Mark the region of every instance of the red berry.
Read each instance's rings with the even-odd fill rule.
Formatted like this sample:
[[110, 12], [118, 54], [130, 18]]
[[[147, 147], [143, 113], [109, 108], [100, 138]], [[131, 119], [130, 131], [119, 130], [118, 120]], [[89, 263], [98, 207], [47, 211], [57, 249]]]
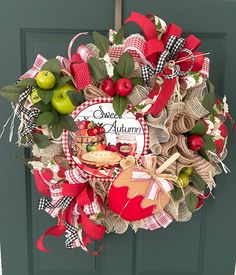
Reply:
[[117, 147], [114, 145], [109, 144], [109, 146], [108, 144], [105, 148], [106, 151], [117, 152]]
[[123, 96], [123, 97], [127, 96], [132, 92], [133, 86], [132, 81], [130, 79], [126, 78], [122, 78], [118, 80], [116, 84], [116, 91], [119, 96]]
[[94, 136], [98, 135], [98, 131], [97, 128], [91, 128], [87, 130], [88, 135], [90, 136]]
[[53, 171], [49, 168], [45, 168], [42, 172], [42, 174], [43, 178], [47, 180], [47, 181], [51, 181], [53, 179], [54, 175]]
[[223, 122], [219, 128], [220, 132], [221, 130], [221, 136], [225, 138], [226, 137], [228, 136], [228, 130], [225, 124]]
[[115, 95], [116, 91], [116, 85], [111, 78], [109, 78], [105, 79], [102, 83], [101, 87], [102, 91], [103, 91], [108, 95], [112, 97]]
[[188, 145], [189, 146], [187, 147], [193, 151], [197, 151], [201, 149], [204, 145], [204, 141], [202, 137], [198, 135], [194, 134], [190, 136], [189, 136], [187, 140]]

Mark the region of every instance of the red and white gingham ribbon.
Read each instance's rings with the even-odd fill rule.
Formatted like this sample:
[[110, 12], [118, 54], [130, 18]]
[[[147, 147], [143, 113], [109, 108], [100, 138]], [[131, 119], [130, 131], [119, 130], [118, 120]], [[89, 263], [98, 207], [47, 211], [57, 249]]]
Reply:
[[154, 230], [164, 227], [162, 228], [166, 228], [173, 220], [173, 219], [167, 212], [163, 210], [164, 211], [162, 211], [158, 213], [148, 217], [144, 219], [144, 223], [143, 229], [150, 230]]
[[25, 73], [21, 76], [18, 78], [21, 80], [28, 78], [34, 78], [40, 70], [43, 65], [47, 62], [47, 58], [46, 60], [42, 55], [37, 55], [37, 56], [32, 67]]
[[207, 56], [206, 58], [205, 56], [202, 68], [199, 72], [203, 78], [209, 78], [210, 60]]
[[133, 57], [137, 59], [143, 64], [147, 64], [152, 67], [153, 67], [151, 63], [146, 59], [145, 54], [145, 45], [146, 41], [144, 37], [139, 34], [135, 34], [131, 35], [125, 39], [124, 44], [120, 45], [115, 45], [111, 47], [110, 48], [108, 52], [109, 56], [114, 59], [119, 59], [119, 58], [123, 53], [128, 51]]
[[85, 87], [91, 82], [90, 73], [88, 67], [88, 59], [94, 55], [83, 45], [80, 45], [76, 50], [74, 54], [72, 54], [72, 48], [74, 43], [80, 36], [84, 35], [88, 35], [88, 32], [84, 32], [76, 35], [72, 38], [69, 44], [68, 49], [68, 58], [67, 58], [60, 56], [55, 57], [60, 61], [62, 68], [62, 72], [63, 72], [69, 76], [70, 76], [74, 84], [77, 89], [81, 89]]

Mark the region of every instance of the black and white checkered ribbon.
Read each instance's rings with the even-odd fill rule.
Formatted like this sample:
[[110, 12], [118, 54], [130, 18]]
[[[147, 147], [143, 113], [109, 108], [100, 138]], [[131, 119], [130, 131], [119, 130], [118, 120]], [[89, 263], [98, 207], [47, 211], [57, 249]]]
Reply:
[[[44, 197], [40, 198], [38, 206], [38, 210], [44, 210], [48, 208], [53, 209], [58, 208], [62, 208], [62, 213], [65, 211], [70, 204], [74, 198], [72, 197], [68, 197], [64, 196], [59, 202], [54, 205], [53, 205], [47, 197]], [[77, 228], [73, 226], [68, 223], [63, 219], [63, 222], [65, 226], [69, 233], [66, 235], [66, 239], [65, 244], [67, 249], [71, 249], [74, 248], [73, 242], [78, 239], [78, 228]]]
[[165, 67], [166, 63], [171, 67], [173, 67], [173, 71], [171, 74], [165, 75], [163, 76], [167, 79], [172, 79], [178, 76], [183, 76], [188, 74], [191, 70], [192, 66], [191, 67], [188, 71], [181, 71], [179, 65], [175, 64], [174, 60], [176, 59], [177, 55], [181, 52], [187, 52], [190, 56], [192, 60], [192, 64], [194, 61], [194, 56], [192, 52], [188, 49], [184, 48], [185, 44], [185, 39], [183, 38], [178, 38], [174, 35], [171, 35], [167, 42], [165, 50], [162, 52], [159, 58], [155, 69], [153, 69], [148, 65], [143, 66], [141, 70], [142, 70], [142, 76], [144, 80], [145, 81], [149, 80], [152, 76], [158, 73], [162, 72]]
[[[20, 94], [19, 99], [18, 106], [17, 115], [21, 122], [23, 126], [19, 133], [17, 134], [19, 135], [18, 140], [19, 145], [22, 146], [27, 147], [32, 146], [33, 142], [32, 135], [32, 130], [36, 127], [35, 120], [38, 116], [39, 115], [39, 111], [35, 109], [30, 110], [24, 107], [25, 101], [30, 94], [34, 88], [29, 86], [27, 86], [25, 90]], [[17, 107], [13, 105], [15, 109]], [[24, 140], [25, 137], [25, 142]]]

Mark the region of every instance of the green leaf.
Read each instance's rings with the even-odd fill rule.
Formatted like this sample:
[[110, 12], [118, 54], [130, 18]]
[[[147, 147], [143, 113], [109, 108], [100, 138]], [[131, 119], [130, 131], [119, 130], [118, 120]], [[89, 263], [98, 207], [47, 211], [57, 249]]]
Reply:
[[106, 63], [102, 60], [100, 60], [94, 57], [90, 57], [88, 62], [90, 71], [94, 79], [99, 81], [105, 79], [107, 76], [107, 72], [105, 64]]
[[202, 103], [203, 107], [211, 113], [213, 110], [214, 104], [215, 106], [216, 99], [214, 90], [214, 86], [212, 82], [209, 79], [207, 82], [208, 89], [208, 93], [205, 96]]
[[209, 158], [207, 154], [205, 149], [203, 148], [201, 148], [198, 152], [200, 156], [201, 156], [208, 161], [209, 161]]
[[44, 125], [48, 125], [52, 122], [54, 117], [52, 113], [48, 111], [41, 113], [38, 117], [36, 121], [36, 125], [39, 126]]
[[61, 121], [58, 121], [60, 122], [56, 124], [51, 127], [53, 137], [56, 139], [60, 137], [63, 131], [63, 127]]
[[113, 103], [113, 108], [118, 116], [121, 117], [122, 115], [126, 109], [128, 104], [128, 101], [127, 97], [122, 97], [116, 94], [113, 99], [112, 105]]
[[119, 74], [121, 77], [126, 78], [130, 76], [130, 75], [134, 70], [134, 62], [133, 58], [131, 54], [127, 52], [124, 52], [119, 59], [118, 64], [117, 62], [116, 70]]
[[182, 189], [180, 188], [174, 188], [171, 192], [171, 193], [173, 200], [177, 201], [178, 200], [182, 198], [183, 194]]
[[108, 39], [104, 36], [97, 32], [93, 32], [93, 39], [95, 44], [99, 50], [99, 56], [102, 57], [108, 52], [109, 46], [110, 44]]
[[206, 132], [206, 127], [204, 123], [203, 124], [202, 120], [198, 120], [197, 122], [190, 132], [190, 134], [196, 134], [201, 136], [205, 134]]
[[33, 107], [37, 108], [38, 109], [43, 112], [48, 111], [50, 111], [52, 109], [50, 104], [46, 104], [41, 100], [39, 101], [34, 104], [33, 103]]
[[33, 135], [33, 139], [35, 143], [36, 143], [39, 148], [43, 149], [49, 146], [51, 143], [48, 137], [42, 134], [38, 133], [34, 133]]
[[209, 150], [214, 151], [216, 148], [216, 146], [213, 140], [214, 137], [210, 135], [203, 135], [202, 137], [204, 141], [204, 147], [202, 147], [206, 150]]
[[67, 115], [61, 115], [61, 124], [63, 128], [64, 129], [72, 132], [76, 132], [77, 131], [77, 127], [75, 123], [73, 118], [71, 116]]
[[190, 180], [193, 184], [193, 185], [198, 191], [202, 191], [206, 188], [207, 184], [206, 183], [198, 173], [194, 170], [193, 171], [191, 175]]
[[45, 104], [48, 104], [53, 96], [54, 92], [53, 90], [42, 90], [38, 89], [37, 91], [38, 95]]
[[187, 196], [186, 194], [185, 201], [186, 205], [189, 211], [192, 212], [195, 210], [197, 205], [198, 201], [197, 195], [192, 192], [190, 192]]
[[61, 77], [57, 80], [55, 88], [59, 88], [63, 86], [72, 79], [71, 78], [70, 76], [63, 76]]
[[85, 98], [82, 92], [80, 92], [73, 90], [71, 90], [67, 92], [67, 94], [69, 97], [71, 101], [74, 106], [78, 106], [82, 104], [85, 100]]
[[32, 87], [36, 87], [37, 85], [37, 83], [35, 79], [33, 78], [27, 78], [25, 79], [24, 79], [18, 82], [17, 85], [17, 86], [22, 87], [30, 86]]
[[115, 68], [114, 70], [114, 75], [110, 78], [114, 81], [112, 82], [117, 82], [120, 78], [120, 76], [116, 70]]
[[57, 79], [59, 77], [61, 72], [61, 68], [60, 61], [58, 59], [54, 58], [52, 59], [50, 59], [42, 66], [41, 71], [43, 70], [47, 70], [54, 74]]
[[134, 86], [139, 85], [143, 85], [144, 83], [143, 78], [139, 77], [134, 77], [129, 79], [132, 81], [133, 85]]
[[8, 85], [0, 89], [0, 95], [4, 98], [15, 103], [17, 103], [19, 99], [20, 94], [25, 90], [25, 87], [20, 87], [15, 84], [11, 85]]
[[115, 36], [114, 40], [114, 44], [119, 45], [117, 44], [122, 44], [124, 37], [125, 32], [124, 27], [123, 25], [118, 31], [116, 35]]
[[51, 111], [53, 115], [53, 119], [51, 123], [51, 125], [54, 125], [60, 123], [60, 116], [58, 112], [54, 109], [51, 110]]

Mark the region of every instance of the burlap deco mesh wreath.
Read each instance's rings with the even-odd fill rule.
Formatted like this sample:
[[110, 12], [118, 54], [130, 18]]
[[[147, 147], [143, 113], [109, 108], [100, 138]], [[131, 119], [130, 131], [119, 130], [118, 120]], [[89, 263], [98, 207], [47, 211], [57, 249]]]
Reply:
[[135, 232], [140, 229], [153, 230], [168, 226], [173, 221], [185, 222], [191, 219], [193, 213], [202, 207], [205, 200], [211, 196], [215, 185], [214, 177], [218, 174], [229, 171], [223, 162], [227, 152], [226, 148], [228, 132], [224, 122], [231, 119], [225, 97], [221, 100], [215, 98], [214, 87], [209, 79], [209, 59], [204, 52], [196, 52], [201, 42], [194, 34], [182, 39], [182, 28], [172, 23], [168, 25], [155, 15], [145, 16], [134, 11], [124, 23], [135, 22], [141, 29], [144, 35], [134, 34], [124, 38], [124, 26], [117, 32], [110, 30], [108, 38], [96, 32], [93, 33], [93, 43], [78, 46], [73, 52], [72, 47], [79, 37], [88, 33], [81, 33], [72, 38], [68, 48], [68, 57], [61, 56], [48, 60], [38, 54], [32, 68], [22, 75], [16, 83], [2, 88], [0, 94], [11, 102], [13, 113], [2, 129], [10, 123], [10, 141], [13, 136], [15, 118], [20, 120], [17, 145], [32, 148], [32, 158], [28, 161], [38, 190], [43, 196], [39, 202], [39, 210], [44, 210], [55, 219], [55, 225], [47, 230], [37, 241], [37, 247], [45, 253], [44, 239], [47, 235], [56, 236], [65, 235], [67, 248], [80, 247], [87, 252], [97, 256], [101, 251], [101, 247], [96, 251], [89, 251], [88, 244], [95, 240], [101, 240], [104, 234], [112, 232], [123, 234], [130, 226]]

